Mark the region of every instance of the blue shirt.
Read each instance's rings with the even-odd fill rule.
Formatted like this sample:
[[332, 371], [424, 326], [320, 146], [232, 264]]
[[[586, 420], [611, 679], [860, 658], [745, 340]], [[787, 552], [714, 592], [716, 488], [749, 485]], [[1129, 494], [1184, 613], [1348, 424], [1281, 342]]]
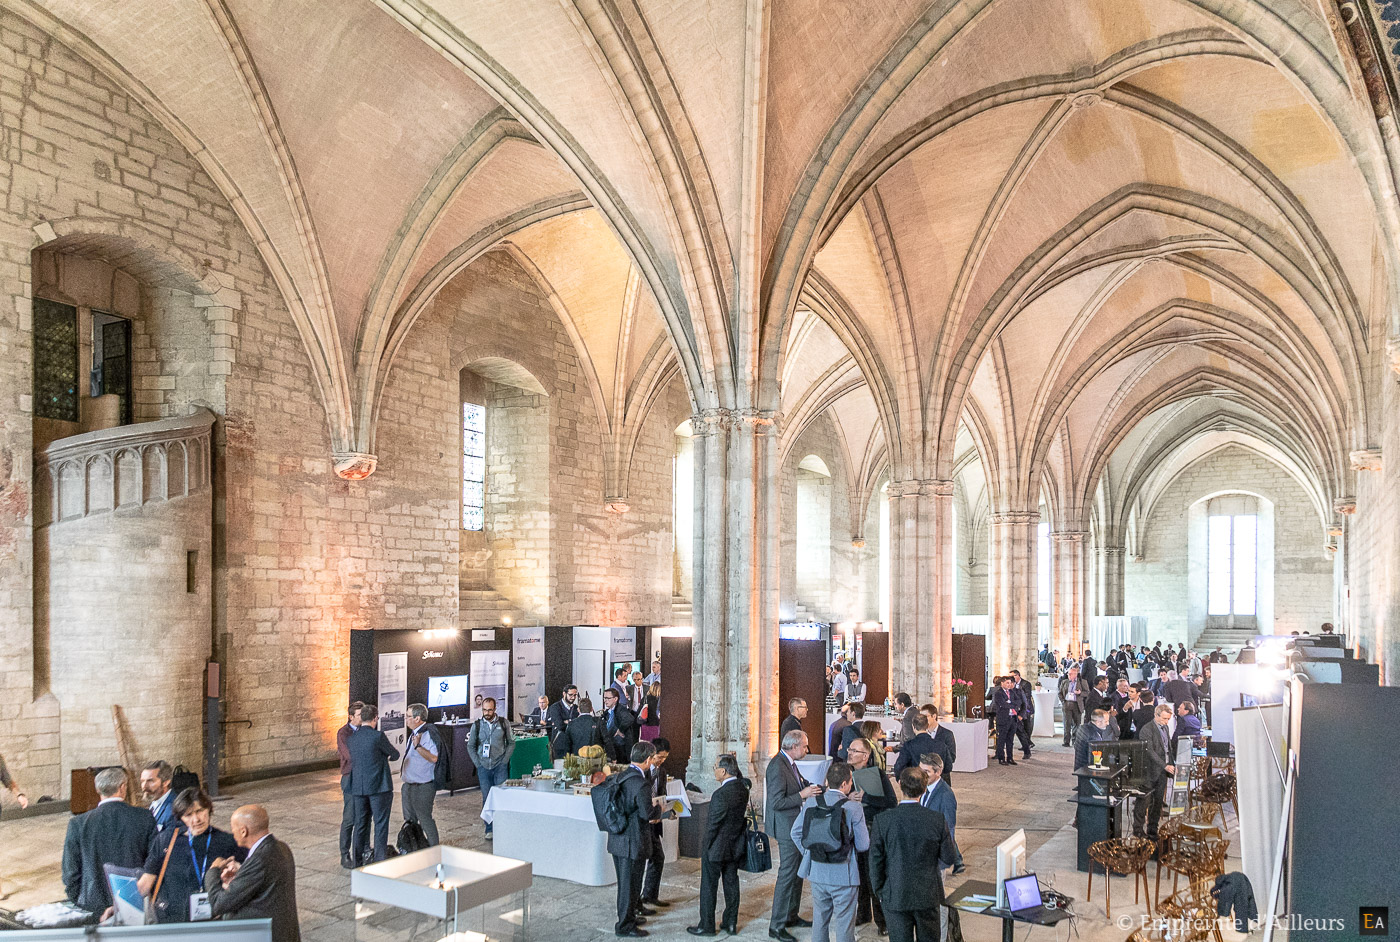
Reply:
[[423, 750], [437, 757], [438, 751], [434, 738], [427, 731], [426, 723], [415, 732], [410, 732], [405, 751], [405, 756], [402, 772], [402, 782], [409, 784], [422, 784], [434, 781], [435, 764], [424, 758], [416, 749], [421, 746]]

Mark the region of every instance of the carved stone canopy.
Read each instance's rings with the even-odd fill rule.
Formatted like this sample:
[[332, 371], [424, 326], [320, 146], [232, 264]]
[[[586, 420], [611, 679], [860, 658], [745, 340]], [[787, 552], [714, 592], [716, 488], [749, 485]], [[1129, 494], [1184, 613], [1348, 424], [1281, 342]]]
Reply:
[[377, 456], [372, 454], [353, 452], [338, 452], [333, 454], [334, 468], [335, 474], [341, 479], [353, 481], [364, 480], [373, 474], [377, 468]]
[[1382, 470], [1382, 453], [1380, 449], [1371, 449], [1355, 450], [1350, 453], [1350, 465], [1352, 470], [1378, 471]]

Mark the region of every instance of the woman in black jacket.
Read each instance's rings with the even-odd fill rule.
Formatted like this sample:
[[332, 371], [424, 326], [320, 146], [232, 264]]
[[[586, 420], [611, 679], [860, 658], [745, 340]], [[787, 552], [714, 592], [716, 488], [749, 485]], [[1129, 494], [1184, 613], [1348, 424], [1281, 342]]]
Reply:
[[[212, 799], [201, 790], [189, 787], [174, 799], [173, 811], [182, 824], [168, 826], [153, 836], [138, 888], [143, 895], [149, 897], [159, 880], [159, 891], [155, 898], [155, 911], [159, 923], [180, 923], [196, 921], [191, 912], [191, 897], [203, 893], [203, 879], [210, 862], [222, 857], [230, 857], [242, 861], [245, 854], [231, 835], [211, 825]], [[202, 919], [209, 919], [206, 901]], [[165, 870], [164, 879], [159, 878], [163, 866]]]
[[[857, 900], [856, 925], [863, 925], [873, 918], [881, 935], [886, 933], [885, 917], [877, 897], [873, 894], [869, 874], [868, 851], [857, 851], [857, 862], [860, 881]], [[880, 770], [881, 793], [863, 792], [860, 799], [868, 827], [872, 827], [875, 817], [899, 803], [889, 778]], [[879, 769], [869, 739], [857, 738], [848, 746], [848, 760], [854, 771], [869, 768]]]

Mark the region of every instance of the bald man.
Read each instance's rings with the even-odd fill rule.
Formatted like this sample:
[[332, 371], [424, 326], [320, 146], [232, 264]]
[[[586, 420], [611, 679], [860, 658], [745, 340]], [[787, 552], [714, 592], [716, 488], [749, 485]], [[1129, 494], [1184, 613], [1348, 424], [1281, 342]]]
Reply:
[[271, 918], [272, 942], [301, 942], [295, 888], [295, 863], [289, 846], [270, 835], [267, 810], [259, 805], [245, 805], [234, 811], [231, 820], [231, 832], [237, 844], [248, 851], [246, 861], [241, 864], [229, 858], [219, 858], [212, 862], [206, 874], [205, 885], [213, 918], [232, 919], [250, 919]]

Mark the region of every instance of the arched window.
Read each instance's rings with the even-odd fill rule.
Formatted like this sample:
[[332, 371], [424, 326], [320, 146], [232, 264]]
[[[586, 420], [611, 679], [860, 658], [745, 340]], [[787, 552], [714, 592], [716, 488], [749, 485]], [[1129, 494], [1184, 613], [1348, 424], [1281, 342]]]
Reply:
[[1043, 520], [1038, 524], [1037, 539], [1037, 577], [1038, 613], [1046, 614], [1050, 613], [1051, 597], [1051, 562], [1049, 528], [1049, 522]]
[[1258, 605], [1259, 509], [1257, 498], [1245, 495], [1227, 495], [1210, 499], [1207, 508], [1207, 615], [1212, 625], [1236, 624], [1243, 627], [1255, 623]]
[[462, 530], [481, 531], [484, 527], [485, 487], [485, 462], [486, 410], [481, 404], [462, 402]]

